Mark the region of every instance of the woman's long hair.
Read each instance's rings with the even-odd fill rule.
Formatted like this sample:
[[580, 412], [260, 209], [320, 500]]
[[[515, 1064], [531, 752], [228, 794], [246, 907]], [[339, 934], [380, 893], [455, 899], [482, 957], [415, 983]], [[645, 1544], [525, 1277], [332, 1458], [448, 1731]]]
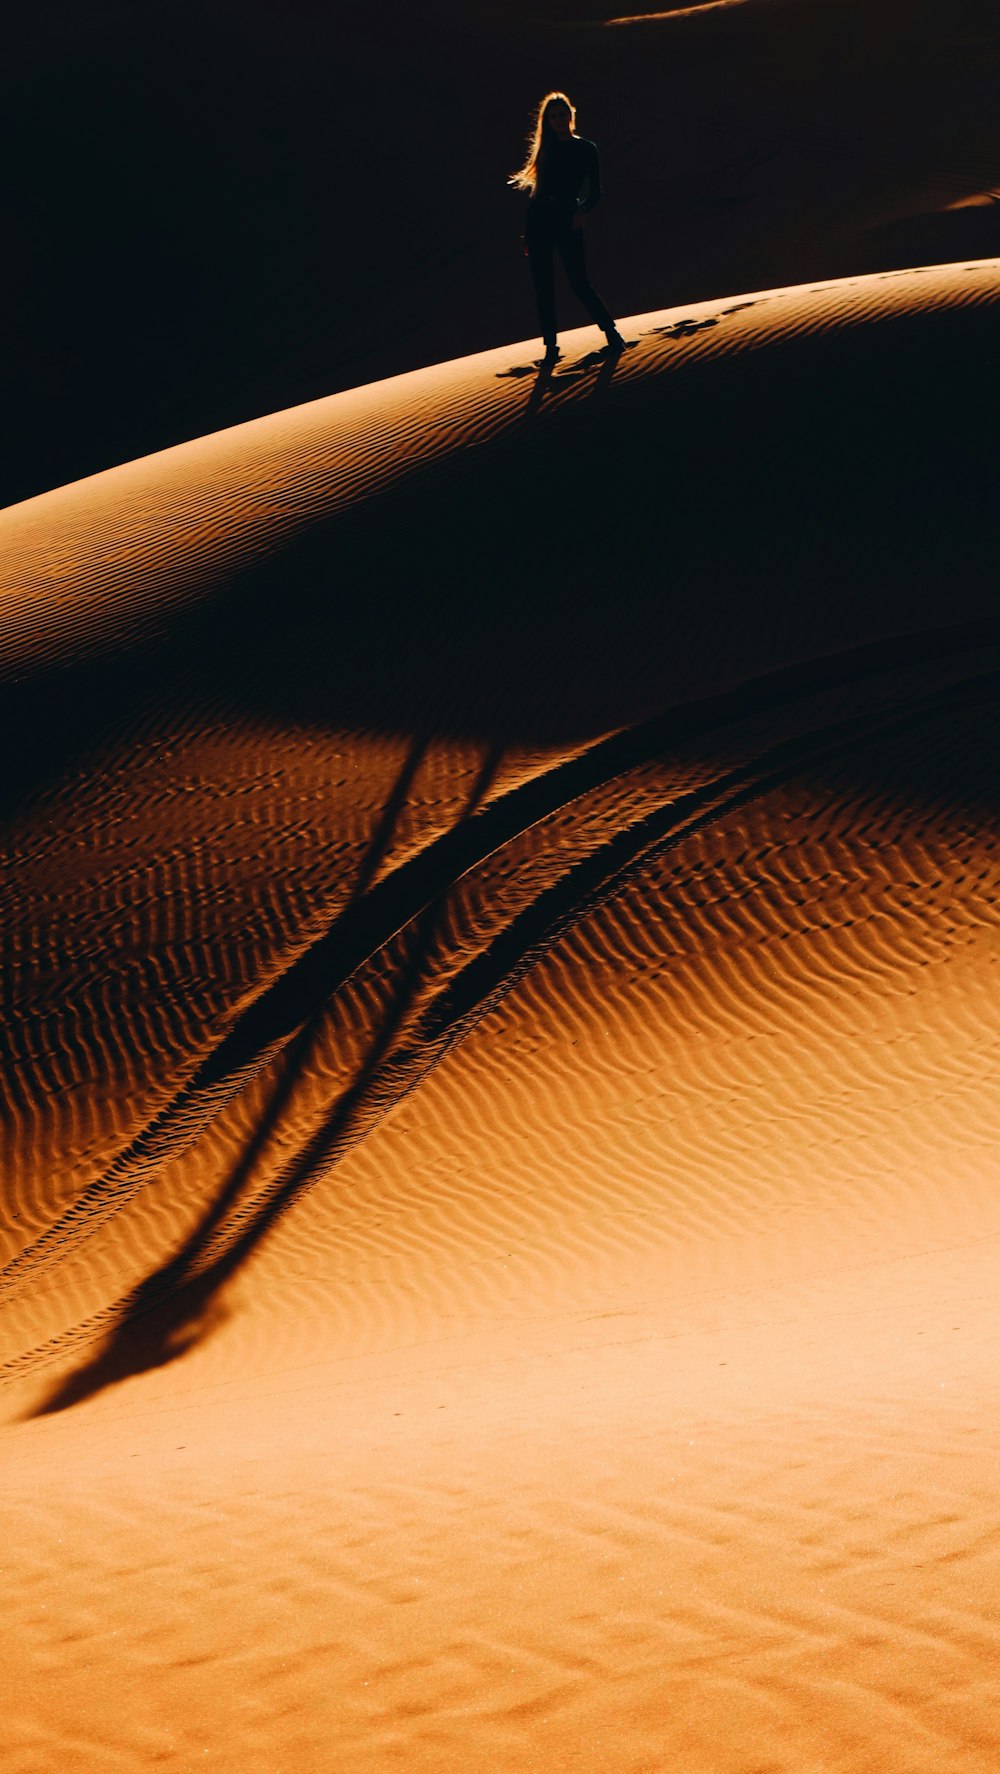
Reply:
[[528, 141], [528, 152], [522, 167], [508, 178], [508, 183], [515, 188], [534, 194], [537, 188], [539, 165], [553, 137], [547, 119], [550, 107], [557, 104], [568, 109], [570, 116], [570, 131], [575, 131], [576, 115], [574, 106], [564, 92], [552, 91], [545, 95], [539, 105]]

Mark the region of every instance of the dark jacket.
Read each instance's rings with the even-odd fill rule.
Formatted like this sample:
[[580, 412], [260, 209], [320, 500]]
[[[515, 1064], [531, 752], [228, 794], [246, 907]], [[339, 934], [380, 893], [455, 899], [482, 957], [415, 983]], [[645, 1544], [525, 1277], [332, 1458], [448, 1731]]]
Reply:
[[[537, 185], [528, 209], [550, 212], [553, 220], [568, 220], [578, 209], [589, 213], [601, 199], [600, 159], [596, 145], [588, 139], [572, 136], [566, 140], [554, 140], [549, 143], [539, 163]], [[586, 186], [585, 196], [580, 194]]]

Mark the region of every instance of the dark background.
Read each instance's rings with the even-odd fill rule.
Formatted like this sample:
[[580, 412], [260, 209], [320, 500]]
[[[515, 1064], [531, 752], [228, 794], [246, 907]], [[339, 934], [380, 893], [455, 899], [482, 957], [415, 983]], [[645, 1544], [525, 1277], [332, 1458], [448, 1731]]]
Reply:
[[[2, 79], [7, 270], [3, 285], [5, 447], [0, 469], [2, 504], [194, 435], [381, 376], [536, 333], [535, 313], [518, 239], [523, 201], [506, 188], [539, 95], [552, 85], [567, 89], [604, 157], [606, 199], [589, 224], [593, 278], [618, 315], [818, 277], [1000, 252], [1000, 203], [953, 209], [952, 204], [1000, 186], [996, 101], [1000, 23], [993, 0], [767, 0], [608, 28], [614, 2], [544, 0], [540, 6], [446, 0], [349, 7], [336, 0], [46, 0], [8, 26]], [[565, 325], [584, 322], [566, 297]]]

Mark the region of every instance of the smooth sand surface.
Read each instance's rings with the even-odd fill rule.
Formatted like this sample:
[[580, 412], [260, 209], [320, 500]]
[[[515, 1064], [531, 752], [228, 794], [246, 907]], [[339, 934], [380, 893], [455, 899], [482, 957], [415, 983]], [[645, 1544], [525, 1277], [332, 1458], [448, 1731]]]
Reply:
[[2, 1766], [15, 1770], [657, 1770], [734, 1774], [991, 1769], [995, 1763], [1000, 1163], [995, 377], [1000, 262], [986, 261], [756, 293], [633, 318], [618, 365], [598, 361], [583, 330], [546, 388], [519, 344], [333, 396], [93, 477], [5, 512], [5, 943]]

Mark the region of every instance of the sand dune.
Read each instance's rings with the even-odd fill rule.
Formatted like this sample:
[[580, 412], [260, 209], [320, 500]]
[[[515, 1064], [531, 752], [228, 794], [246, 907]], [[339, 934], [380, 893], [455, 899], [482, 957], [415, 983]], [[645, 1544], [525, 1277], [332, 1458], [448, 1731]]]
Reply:
[[519, 243], [523, 205], [504, 183], [520, 157], [531, 110], [552, 85], [569, 90], [604, 155], [606, 199], [589, 224], [597, 283], [618, 315], [744, 290], [1000, 252], [996, 208], [953, 212], [953, 201], [997, 187], [1000, 175], [994, 118], [1000, 23], [992, 0], [744, 0], [740, 5], [667, 6], [607, 0], [383, 0], [378, 8], [201, 0], [196, 7], [94, 0], [83, 15], [61, 6], [41, 19], [11, 7], [3, 85], [8, 157], [19, 173], [4, 210], [12, 272], [3, 292], [2, 326], [16, 340], [2, 373], [7, 443], [0, 457], [0, 505], [293, 402], [502, 344], [534, 327], [532, 295]]
[[995, 760], [1000, 639], [993, 592], [994, 362], [1000, 262], [986, 261], [752, 293], [633, 317], [618, 365], [593, 360], [583, 332], [545, 389], [522, 342], [288, 410], [46, 494], [0, 516], [6, 563], [5, 718], [21, 749], [7, 790], [4, 1266], [5, 1752], [11, 1768], [513, 1769], [987, 1769], [995, 1743], [994, 1498], [1000, 914]]

